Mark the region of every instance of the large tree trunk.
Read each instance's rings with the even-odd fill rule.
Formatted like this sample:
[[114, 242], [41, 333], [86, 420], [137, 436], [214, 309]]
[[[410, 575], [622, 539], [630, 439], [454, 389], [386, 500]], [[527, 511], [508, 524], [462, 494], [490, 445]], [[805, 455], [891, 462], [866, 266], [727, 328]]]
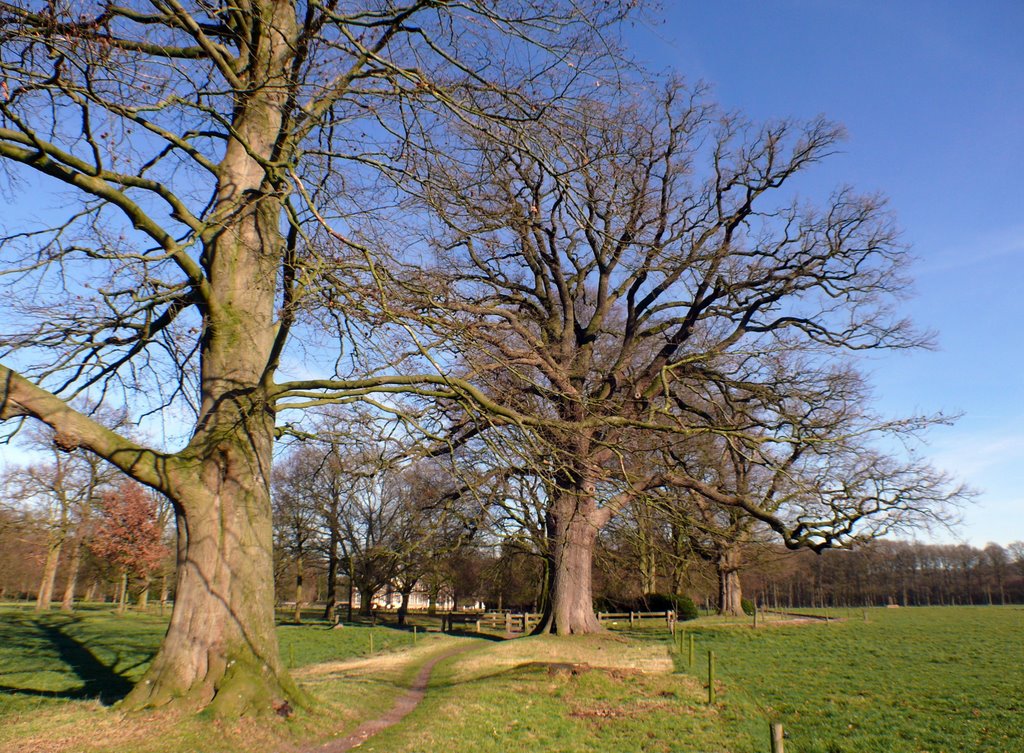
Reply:
[[116, 599], [117, 603], [116, 613], [120, 615], [124, 613], [126, 609], [128, 585], [128, 575], [126, 570], [122, 569], [119, 574]]
[[634, 514], [637, 524], [637, 551], [642, 591], [644, 595], [654, 594], [658, 592], [657, 581], [657, 562], [658, 550], [655, 540], [654, 527], [650, 511], [642, 508], [638, 509], [634, 508]]
[[411, 593], [411, 587], [402, 589], [401, 594], [401, 603], [397, 612], [397, 622], [398, 626], [404, 626], [406, 625]]
[[215, 713], [231, 716], [250, 711], [264, 712], [286, 699], [304, 699], [280, 662], [274, 619], [274, 598], [272, 572], [271, 515], [268, 489], [248, 465], [229, 455], [221, 459], [219, 483], [211, 485], [220, 491], [202, 504], [187, 504], [179, 521], [179, 558], [174, 603], [167, 635], [148, 672], [124, 701], [127, 707], [156, 706], [178, 699], [198, 708], [210, 705]]
[[81, 567], [81, 556], [84, 545], [84, 541], [80, 536], [73, 544], [66, 582], [61, 605], [61, 609], [66, 612], [73, 612], [75, 595], [79, 574]]
[[52, 599], [54, 586], [64, 539], [63, 534], [50, 538], [42, 575], [37, 595], [36, 611], [45, 611], [51, 608]]
[[720, 554], [716, 561], [716, 568], [719, 584], [719, 615], [740, 616], [744, 614], [742, 607], [742, 590], [739, 572], [743, 560], [738, 550], [726, 550]]
[[[164, 491], [174, 503], [178, 517], [179, 555], [174, 603], [168, 633], [148, 672], [124, 702], [130, 707], [159, 705], [178, 698], [198, 707], [210, 704], [214, 713], [232, 716], [248, 711], [267, 712], [282, 701], [305, 702], [280, 661], [274, 618], [271, 511], [269, 487], [274, 429], [268, 374], [272, 373], [274, 288], [273, 243], [281, 241], [277, 223], [279, 204], [271, 200], [244, 202], [245, 169], [235, 166], [240, 186], [224, 185], [225, 195], [240, 195], [230, 226], [205, 254], [216, 291], [207, 312], [201, 366], [203, 398], [197, 429], [188, 447], [168, 461]], [[231, 142], [227, 164], [239, 147]], [[235, 153], [233, 159], [249, 160]]]
[[304, 558], [300, 552], [295, 559], [295, 566], [296, 570], [295, 581], [295, 590], [294, 597], [295, 601], [294, 608], [294, 621], [301, 624], [302, 618], [302, 607], [304, 592], [303, 583]]
[[379, 589], [375, 583], [364, 581], [357, 581], [357, 585], [360, 595], [360, 603], [359, 614], [368, 617], [372, 615], [373, 611], [373, 601]]
[[338, 547], [338, 543], [336, 533], [332, 530], [330, 536], [330, 540], [328, 550], [328, 565], [326, 577], [326, 605], [324, 615], [324, 619], [334, 623], [336, 614], [337, 592], [337, 578], [339, 566]]
[[560, 635], [594, 633], [603, 630], [594, 612], [592, 593], [592, 563], [597, 534], [608, 516], [597, 508], [592, 489], [585, 485], [579, 490], [561, 492], [554, 500], [545, 516], [552, 573], [549, 598], [543, 618], [533, 633], [552, 633]]
[[202, 301], [203, 323], [200, 366], [201, 404], [197, 426], [188, 447], [168, 460], [164, 489], [179, 515], [180, 557], [169, 632], [149, 669], [124, 702], [130, 707], [162, 704], [177, 698], [231, 718], [246, 712], [267, 713], [288, 698], [293, 704], [307, 702], [281, 663], [275, 627], [270, 486], [275, 417], [273, 376], [279, 363], [276, 286], [285, 244], [281, 229], [283, 187], [273, 184], [261, 159], [273, 159], [287, 93], [289, 62], [294, 54], [295, 14], [289, 3], [257, 2], [250, 11], [267, 29], [253, 50], [252, 90], [236, 101], [232, 124], [235, 137], [228, 141], [218, 170], [219, 184], [209, 226], [218, 230], [204, 236], [201, 260], [208, 284]]

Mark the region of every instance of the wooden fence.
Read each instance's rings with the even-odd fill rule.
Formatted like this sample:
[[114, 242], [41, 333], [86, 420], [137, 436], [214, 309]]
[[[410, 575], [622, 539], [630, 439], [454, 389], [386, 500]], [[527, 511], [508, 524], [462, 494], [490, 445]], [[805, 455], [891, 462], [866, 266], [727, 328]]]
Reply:
[[442, 617], [442, 630], [447, 631], [453, 630], [455, 625], [470, 626], [476, 633], [486, 629], [511, 633], [529, 633], [540, 621], [543, 615], [539, 613], [515, 613], [504, 611], [502, 612], [468, 613], [448, 613]]
[[[528, 633], [539, 624], [543, 617], [542, 613], [515, 613], [508, 611], [491, 611], [487, 612], [452, 612], [442, 615], [442, 631], [453, 631], [457, 625], [480, 633], [484, 629], [503, 632], [507, 634]], [[599, 612], [597, 616], [600, 622], [615, 621], [628, 621], [631, 627], [643, 619], [655, 619], [664, 620], [673, 634], [677, 616], [672, 610], [662, 612], [625, 612], [619, 613]]]
[[622, 612], [618, 613], [606, 612], [598, 612], [597, 615], [599, 622], [624, 620], [628, 620], [632, 628], [640, 619], [663, 619], [670, 626], [676, 622], [676, 613], [673, 611], [663, 611], [661, 612]]

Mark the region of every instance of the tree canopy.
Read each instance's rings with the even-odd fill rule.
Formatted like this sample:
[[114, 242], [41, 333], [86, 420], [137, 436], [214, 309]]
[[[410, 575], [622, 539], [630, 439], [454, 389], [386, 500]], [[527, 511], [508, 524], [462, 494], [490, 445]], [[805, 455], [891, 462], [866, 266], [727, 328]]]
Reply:
[[[271, 482], [276, 438], [310, 435], [298, 414], [326, 404], [361, 401], [425, 438], [420, 455], [459, 453], [491, 462], [476, 477], [518, 483], [542, 507], [551, 589], [543, 630], [566, 634], [598, 629], [591, 602], [591, 562], [596, 534], [619, 510], [673, 486], [752, 515], [794, 546], [824, 547], [841, 541], [862, 520], [896, 520], [903, 508], [923, 508], [958, 496], [931, 468], [865, 451], [864, 436], [906, 432], [928, 421], [880, 422], [857, 406], [856, 378], [831, 355], [863, 349], [913, 347], [927, 342], [893, 311], [905, 258], [883, 200], [842, 187], [815, 204], [796, 198], [792, 180], [834, 151], [842, 130], [827, 121], [749, 123], [710, 104], [704, 89], [640, 74], [622, 61], [609, 30], [638, 4], [592, 0], [325, 3], [294, 0], [135, 0], [97, 3], [0, 0], [0, 162], [11, 189], [40, 180], [68, 195], [65, 214], [42, 228], [15, 218], [0, 233], [0, 280], [10, 312], [0, 333], [0, 420], [44, 422], [62, 450], [84, 449], [170, 498], [178, 518], [179, 556], [175, 607], [162, 649], [126, 702], [131, 708], [177, 701], [230, 714], [306, 701], [280, 661], [274, 633]], [[182, 428], [180, 443], [152, 443], [112, 430], [70, 402], [79, 396], [122, 403]], [[759, 497], [728, 486], [692, 464], [697, 439], [738, 455], [769, 486]]]

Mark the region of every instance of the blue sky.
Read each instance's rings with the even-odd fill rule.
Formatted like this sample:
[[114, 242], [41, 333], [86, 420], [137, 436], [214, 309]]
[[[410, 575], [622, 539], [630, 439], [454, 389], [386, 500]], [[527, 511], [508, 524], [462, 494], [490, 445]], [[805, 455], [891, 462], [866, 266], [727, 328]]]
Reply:
[[716, 3], [666, 1], [663, 24], [635, 24], [626, 41], [650, 66], [675, 69], [689, 79], [709, 82], [719, 103], [754, 118], [808, 118], [822, 114], [845, 125], [850, 135], [843, 152], [817, 168], [813, 184], [823, 192], [840, 183], [887, 194], [915, 258], [913, 295], [904, 309], [921, 327], [938, 331], [938, 351], [874, 357], [864, 365], [873, 376], [879, 408], [890, 415], [940, 411], [963, 414], [954, 427], [933, 430], [923, 453], [982, 492], [956, 533], [935, 533], [935, 541], [965, 540], [976, 545], [1024, 540], [1024, 337], [1024, 98], [1024, 4], [1018, 0], [965, 2], [902, 0], [893, 3], [852, 0], [747, 0]]
[[[880, 409], [891, 415], [941, 411], [963, 414], [955, 426], [932, 432], [925, 454], [982, 492], [957, 534], [937, 534], [937, 540], [963, 539], [975, 545], [1024, 539], [1024, 357], [1020, 329], [1024, 320], [1024, 72], [1024, 2], [1014, 0], [865, 2], [858, 0], [740, 0], [712, 2], [665, 0], [660, 24], [635, 23], [626, 40], [649, 65], [710, 83], [720, 104], [755, 118], [811, 118], [821, 113], [845, 125], [850, 134], [844, 151], [818, 167], [803, 191], [823, 193], [841, 183], [887, 194], [915, 256], [915, 294], [904, 307], [920, 326], [939, 332], [938, 351], [875, 357], [864, 365], [874, 376]], [[0, 461], [14, 452], [0, 445]]]

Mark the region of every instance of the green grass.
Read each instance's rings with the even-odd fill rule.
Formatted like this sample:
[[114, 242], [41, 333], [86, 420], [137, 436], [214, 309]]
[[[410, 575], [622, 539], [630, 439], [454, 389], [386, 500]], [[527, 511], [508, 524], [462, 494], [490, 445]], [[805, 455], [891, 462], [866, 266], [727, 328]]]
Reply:
[[[631, 664], [641, 665], [650, 657], [666, 657], [660, 637], [645, 646], [642, 641], [618, 639], [614, 636], [586, 636], [577, 638], [536, 637], [517, 640], [522, 662], [495, 661], [494, 653], [505, 647], [491, 645], [441, 667], [423, 704], [401, 725], [385, 731], [361, 746], [368, 753], [417, 753], [442, 746], [479, 753], [503, 753], [510, 750], [568, 753], [655, 751], [702, 751], [708, 753], [727, 753], [734, 742], [720, 724], [724, 711], [699, 704], [700, 684], [671, 672], [640, 671]], [[584, 659], [592, 668], [573, 673], [551, 668], [551, 663]], [[567, 641], [573, 653], [567, 656]]]
[[[129, 612], [119, 616], [104, 608], [82, 609], [73, 614], [54, 612], [39, 614], [18, 609], [0, 608], [0, 722], [6, 713], [57, 702], [92, 699], [108, 705], [123, 697], [148, 666], [166, 630], [167, 620], [154, 613]], [[336, 629], [317, 621], [301, 624], [280, 624], [278, 631], [283, 660], [292, 668], [368, 655], [372, 639], [375, 654], [411, 646], [413, 637], [410, 632], [383, 626], [352, 625]]]
[[6, 714], [72, 700], [96, 699], [103, 703], [111, 703], [122, 697], [145, 670], [166, 629], [166, 621], [156, 616], [131, 613], [118, 617], [107, 611], [81, 611], [73, 615], [58, 613], [39, 614], [17, 610], [5, 609], [0, 612], [0, 722]]
[[[363, 675], [302, 678], [305, 667], [369, 656], [371, 634], [375, 658], [412, 647], [413, 633], [385, 626], [347, 625], [336, 630], [321, 621], [278, 625], [283, 659], [322, 704], [310, 712], [301, 712], [286, 722], [275, 718], [261, 728], [255, 721], [232, 726], [161, 713], [147, 720], [144, 715], [124, 716], [112, 704], [119, 700], [144, 673], [166, 630], [167, 618], [156, 613], [115, 615], [106, 607], [84, 608], [71, 615], [58, 612], [40, 614], [14, 606], [0, 606], [0, 751], [76, 750], [87, 743], [90, 750], [161, 753], [175, 751], [248, 751], [251, 739], [261, 740], [272, 750], [283, 740], [329, 738], [385, 711], [404, 690], [422, 658], [399, 661], [369, 679]], [[420, 632], [416, 654], [426, 655], [447, 638]], [[82, 730], [97, 730], [91, 737]], [[152, 734], [142, 734], [147, 726]]]
[[[750, 621], [707, 618], [681, 625], [683, 653], [673, 651], [662, 620], [618, 624], [610, 634], [566, 639], [546, 637], [500, 642], [479, 640], [476, 649], [439, 665], [425, 702], [401, 724], [368, 741], [361, 749], [381, 753], [417, 753], [440, 745], [482, 753], [512, 750], [607, 753], [698, 751], [705, 753], [767, 753], [769, 721], [782, 721], [788, 734], [786, 753], [1024, 753], [1024, 608], [960, 608], [872, 609], [833, 612], [832, 623], [774, 624], [751, 630]], [[126, 717], [110, 705], [142, 674], [163, 633], [165, 622], [156, 616], [85, 610], [70, 616], [0, 608], [0, 751], [78, 751], [152, 753], [271, 751], [341, 735], [391, 707], [426, 658], [464, 639], [421, 633], [417, 648], [410, 651], [411, 633], [387, 627], [349, 626], [334, 630], [322, 622], [279, 626], [282, 654], [301, 684], [322, 701], [319, 707], [291, 718], [228, 723], [159, 712]], [[718, 704], [706, 705], [707, 651], [716, 651]], [[576, 672], [552, 671], [551, 662], [587, 663], [591, 668]], [[695, 668], [688, 667], [685, 636], [692, 633], [697, 645]], [[374, 635], [375, 656], [369, 657], [369, 635]]]
[[[696, 638], [696, 667], [688, 668], [685, 633], [681, 655], [673, 651], [676, 674], [641, 674], [614, 670], [583, 672], [577, 676], [548, 673], [543, 661], [559, 661], [559, 654], [590, 639], [529, 639], [541, 661], [507, 666], [486, 655], [461, 659], [438, 674], [433, 693], [407, 723], [367, 742], [366, 751], [411, 753], [444, 743], [485, 753], [514, 749], [575, 752], [682, 751], [757, 753], [769, 749], [769, 722], [778, 721], [786, 726], [788, 753], [1023, 753], [1024, 744], [1024, 610], [1017, 608], [871, 609], [865, 624], [862, 610], [830, 610], [831, 623], [773, 624], [752, 631], [749, 620], [709, 618], [682, 626]], [[653, 651], [670, 648], [663, 623], [652, 619], [630, 629], [625, 622], [614, 627], [613, 636]], [[717, 704], [706, 706], [707, 651], [716, 651]], [[596, 664], [601, 661], [600, 642], [591, 647]]]
[[790, 738], [787, 749], [803, 753], [851, 753], [870, 750], [891, 753], [1012, 753], [1024, 750], [1024, 608], [966, 608], [869, 609], [866, 624], [861, 610], [831, 612], [846, 620], [793, 626], [770, 625], [756, 631], [743, 627], [692, 626], [697, 646], [696, 668], [687, 667], [687, 650], [676, 656], [678, 669], [706, 678], [707, 651], [716, 652], [717, 675], [724, 687], [720, 697], [724, 705], [749, 708], [751, 715], [783, 723]]

